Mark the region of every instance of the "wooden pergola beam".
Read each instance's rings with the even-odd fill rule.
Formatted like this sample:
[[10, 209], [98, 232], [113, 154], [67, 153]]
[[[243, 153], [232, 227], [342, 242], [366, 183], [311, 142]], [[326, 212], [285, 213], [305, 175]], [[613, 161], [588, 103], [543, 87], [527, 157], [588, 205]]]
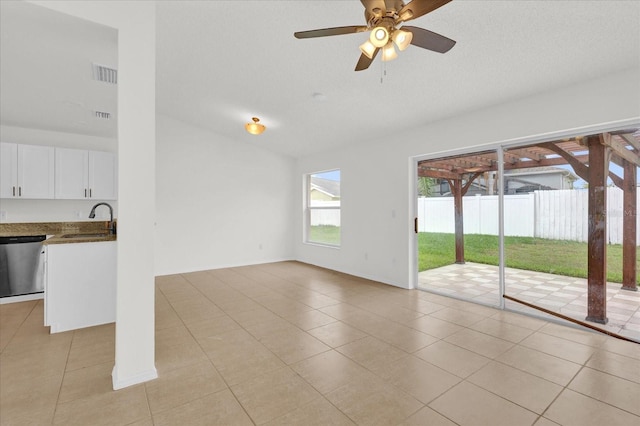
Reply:
[[636, 165], [636, 166], [640, 166], [640, 157], [637, 153], [630, 150], [626, 148], [627, 145], [628, 144], [617, 138], [615, 138], [608, 134], [604, 134], [604, 144], [612, 149], [612, 151], [623, 159]]
[[640, 141], [637, 139], [631, 134], [623, 134], [619, 136], [636, 150], [640, 152]]
[[[553, 143], [542, 143], [538, 145], [559, 155], [567, 161], [572, 167], [577, 175], [586, 181], [590, 180], [589, 179], [589, 172], [587, 167], [581, 162], [577, 160], [575, 156], [559, 147]], [[590, 160], [591, 158], [590, 154], [589, 156]]]
[[615, 186], [621, 189], [624, 189], [624, 179], [620, 177], [614, 173], [610, 171], [609, 172], [608, 177], [611, 179]]
[[455, 250], [456, 264], [465, 264], [464, 247], [463, 207], [463, 197], [466, 193], [473, 182], [476, 178], [482, 175], [482, 173], [475, 173], [469, 177], [464, 184], [462, 178], [454, 179], [447, 179], [451, 189], [454, 199], [454, 212], [455, 234]]
[[452, 179], [448, 180], [449, 185], [454, 198], [454, 216], [455, 238], [455, 264], [465, 264], [464, 253], [464, 241], [463, 218], [462, 182], [462, 179]]
[[514, 148], [512, 149], [508, 149], [507, 152], [513, 153], [517, 155], [521, 158], [528, 158], [531, 160], [536, 161], [540, 161], [545, 159], [545, 156], [541, 154], [532, 151], [525, 148]]
[[604, 135], [588, 136], [586, 143], [589, 149], [589, 163], [587, 181], [589, 183], [588, 194], [588, 270], [587, 315], [586, 320], [603, 324], [607, 323], [606, 310], [606, 232], [607, 180], [609, 160], [609, 149], [604, 143]]
[[459, 174], [444, 170], [422, 169], [418, 167], [418, 176], [423, 177], [437, 178], [446, 179], [461, 179], [462, 176]]
[[490, 166], [497, 166], [497, 160], [494, 158], [489, 158], [477, 155], [475, 156], [471, 156], [472, 162]]
[[[461, 177], [464, 174], [469, 172], [468, 168], [446, 169], [443, 164], [437, 163], [429, 163], [430, 169], [422, 169], [418, 166], [418, 174], [421, 176], [439, 178], [448, 178], [453, 179]], [[504, 170], [509, 170], [527, 168], [533, 168], [547, 166], [551, 166], [567, 164], [567, 161], [561, 157], [555, 157], [542, 160], [540, 162], [526, 161], [521, 161], [510, 163], [508, 162], [504, 164]], [[493, 171], [497, 171], [497, 165], [492, 166], [477, 167], [472, 171], [481, 173]], [[587, 167], [585, 163], [588, 163], [588, 155], [582, 155], [580, 156], [573, 156], [574, 159]], [[430, 170], [423, 175], [422, 176], [423, 170]], [[586, 181], [585, 176], [579, 176]], [[459, 172], [453, 171], [455, 170], [459, 170]], [[433, 173], [441, 173], [438, 175]]]
[[[504, 169], [507, 170], [525, 168], [533, 168], [538, 167], [559, 165], [568, 164], [567, 160], [561, 157], [554, 158], [547, 158], [543, 160], [537, 162], [529, 161], [521, 161], [513, 163], [504, 163]], [[574, 156], [573, 158], [580, 163], [586, 166], [585, 163], [588, 163], [588, 155], [583, 155], [579, 156]]]
[[637, 252], [637, 179], [636, 166], [629, 161], [625, 161], [624, 165], [623, 198], [623, 236], [623, 284], [622, 289], [633, 291], [638, 291], [637, 280], [637, 266], [636, 264]]
[[466, 195], [467, 192], [474, 180], [476, 179], [484, 173], [482, 172], [478, 172], [476, 173], [475, 173], [469, 178], [464, 186], [463, 185], [462, 192], [462, 196]]

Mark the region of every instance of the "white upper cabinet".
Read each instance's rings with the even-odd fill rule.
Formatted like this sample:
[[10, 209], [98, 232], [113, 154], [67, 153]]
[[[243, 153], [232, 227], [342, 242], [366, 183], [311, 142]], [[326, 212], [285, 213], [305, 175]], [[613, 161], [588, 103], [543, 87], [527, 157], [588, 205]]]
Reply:
[[55, 198], [60, 199], [90, 199], [113, 200], [117, 199], [116, 170], [116, 159], [114, 153], [61, 148], [55, 148], [56, 165]]
[[45, 199], [54, 198], [54, 148], [46, 146], [25, 145], [9, 143], [0, 143], [1, 153], [0, 198]]
[[0, 143], [0, 198], [13, 198], [17, 196], [17, 144], [7, 143]]
[[115, 154], [107, 152], [89, 151], [89, 187], [90, 197], [96, 199], [113, 200], [117, 199], [116, 158]]
[[56, 165], [55, 176], [55, 198], [60, 199], [83, 199], [88, 198], [88, 151], [75, 149], [55, 148], [55, 161]]

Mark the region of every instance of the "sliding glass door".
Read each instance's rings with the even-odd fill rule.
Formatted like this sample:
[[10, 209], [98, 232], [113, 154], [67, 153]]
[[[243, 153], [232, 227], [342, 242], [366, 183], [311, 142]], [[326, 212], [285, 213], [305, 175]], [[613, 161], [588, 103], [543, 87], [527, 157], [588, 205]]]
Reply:
[[442, 294], [490, 305], [499, 305], [498, 271], [499, 259], [499, 199], [498, 152], [494, 150], [465, 155], [446, 157], [418, 162], [418, 216], [417, 221], [418, 239], [419, 287]]
[[640, 298], [638, 272], [640, 265], [637, 248], [640, 237], [637, 209], [640, 198], [638, 190], [640, 141], [640, 132], [635, 128], [606, 133], [598, 133], [439, 158], [422, 160], [417, 163], [417, 212], [418, 288], [471, 301], [573, 322], [640, 340]]

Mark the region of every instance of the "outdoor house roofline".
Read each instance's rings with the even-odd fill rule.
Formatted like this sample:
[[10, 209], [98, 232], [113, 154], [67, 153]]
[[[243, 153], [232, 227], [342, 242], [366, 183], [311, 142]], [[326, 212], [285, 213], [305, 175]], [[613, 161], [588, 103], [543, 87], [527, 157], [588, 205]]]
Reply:
[[340, 198], [340, 187], [339, 182], [314, 176], [311, 176], [311, 184], [310, 186], [312, 190], [314, 189], [327, 195], [333, 198]]

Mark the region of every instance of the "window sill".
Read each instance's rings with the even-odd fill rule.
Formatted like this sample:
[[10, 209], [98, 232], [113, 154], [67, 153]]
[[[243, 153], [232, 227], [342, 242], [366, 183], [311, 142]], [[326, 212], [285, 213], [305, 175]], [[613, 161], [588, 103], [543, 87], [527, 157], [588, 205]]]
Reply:
[[335, 245], [322, 243], [316, 242], [307, 241], [303, 241], [303, 244], [313, 246], [328, 248], [335, 249], [339, 249], [342, 247], [339, 245]]

